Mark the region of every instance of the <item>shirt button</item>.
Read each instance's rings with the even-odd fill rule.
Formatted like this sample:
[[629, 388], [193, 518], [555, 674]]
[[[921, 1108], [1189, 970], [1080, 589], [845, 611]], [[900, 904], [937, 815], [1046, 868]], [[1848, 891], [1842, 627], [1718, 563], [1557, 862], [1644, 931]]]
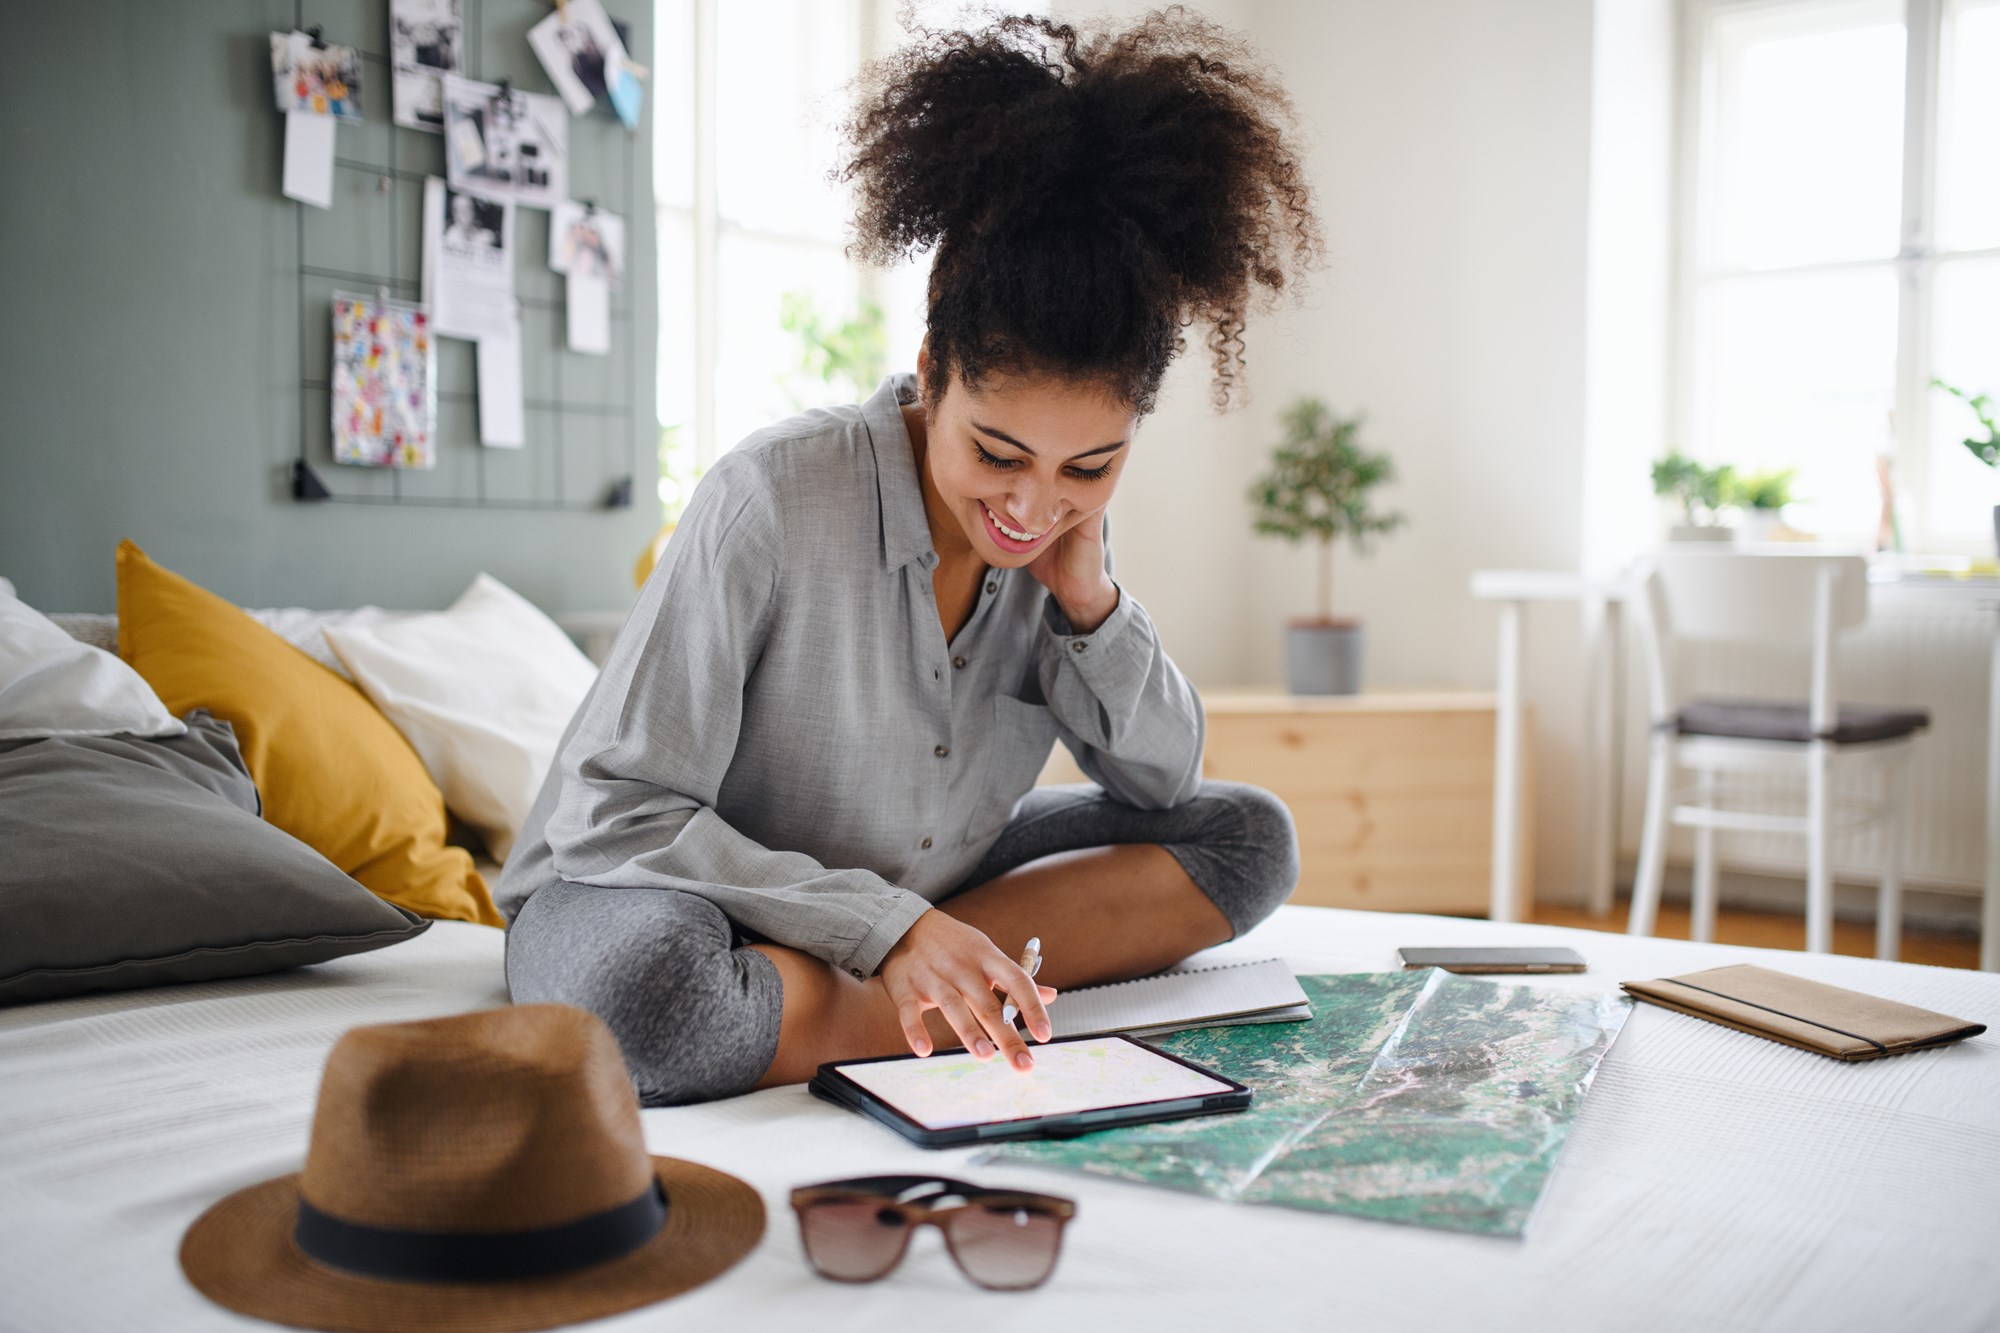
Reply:
[[933, 845], [933, 838], [926, 836], [920, 841], [920, 848], [926, 850], [930, 849]]
[[1087, 646], [1087, 642], [1083, 640], [1074, 640], [1071, 645], [1074, 652], [1081, 653], [1085, 651]]
[[956, 670], [966, 668], [967, 660], [963, 655], [954, 657], [952, 664]]
[[985, 592], [990, 595], [997, 591], [997, 582], [990, 581], [985, 584]]
[[862, 969], [856, 968], [849, 968], [851, 975], [857, 978], [864, 978], [865, 975]]
[[936, 757], [941, 758], [947, 757], [950, 753], [949, 746], [940, 744], [934, 747], [934, 753]]

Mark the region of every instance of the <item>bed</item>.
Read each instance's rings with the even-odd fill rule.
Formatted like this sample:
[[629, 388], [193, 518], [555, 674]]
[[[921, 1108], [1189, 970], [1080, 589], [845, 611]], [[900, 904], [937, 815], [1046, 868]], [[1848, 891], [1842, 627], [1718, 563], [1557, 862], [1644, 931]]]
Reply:
[[[771, 1224], [753, 1256], [706, 1288], [603, 1323], [616, 1329], [995, 1329], [1438, 1328], [1475, 1322], [1483, 1330], [1994, 1330], [2000, 1313], [2000, 1031], [1943, 1049], [1850, 1066], [1640, 1005], [1604, 1063], [1525, 1240], [1504, 1240], [1213, 1200], [1018, 1166], [969, 1164], [969, 1151], [925, 1152], [792, 1086], [704, 1106], [645, 1111], [649, 1147], [735, 1172], [762, 1192]], [[443, 921], [408, 943], [281, 974], [25, 1005], [0, 1011], [0, 1329], [162, 1331], [256, 1326], [209, 1304], [183, 1281], [174, 1258], [182, 1230], [215, 1198], [302, 1162], [320, 1067], [336, 1035], [352, 1025], [435, 1016], [505, 1003], [499, 931]], [[1055, 1277], [1039, 1292], [1003, 1295], [973, 1289], [927, 1233], [897, 1272], [873, 1286], [837, 1286], [807, 1272], [786, 1200], [790, 1186], [834, 1176], [940, 1169], [982, 1181], [1012, 1180], [1076, 1197], [1080, 1208]], [[1591, 972], [1535, 983], [1581, 989], [1748, 960], [2000, 1026], [2000, 975], [1455, 919], [1289, 907], [1218, 956], [1285, 956], [1299, 972], [1386, 971], [1399, 944], [1561, 943], [1585, 952]]]

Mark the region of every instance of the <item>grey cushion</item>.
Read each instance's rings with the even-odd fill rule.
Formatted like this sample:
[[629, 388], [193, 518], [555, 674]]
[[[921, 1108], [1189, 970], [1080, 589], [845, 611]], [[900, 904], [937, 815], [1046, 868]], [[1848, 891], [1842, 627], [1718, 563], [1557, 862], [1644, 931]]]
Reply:
[[376, 897], [311, 848], [260, 818], [261, 804], [229, 725], [197, 709], [186, 716], [189, 732], [177, 738], [77, 737], [0, 743], [0, 954], [0, 1004], [75, 994], [263, 973], [382, 947], [420, 934], [430, 923]]
[[[1674, 722], [1680, 734], [1783, 741], [1803, 743], [1813, 739], [1808, 704], [1772, 701], [1696, 699], [1681, 709]], [[1840, 744], [1853, 744], [1904, 737], [1929, 726], [1929, 712], [1923, 709], [1858, 705], [1838, 707], [1837, 725], [1829, 738]]]

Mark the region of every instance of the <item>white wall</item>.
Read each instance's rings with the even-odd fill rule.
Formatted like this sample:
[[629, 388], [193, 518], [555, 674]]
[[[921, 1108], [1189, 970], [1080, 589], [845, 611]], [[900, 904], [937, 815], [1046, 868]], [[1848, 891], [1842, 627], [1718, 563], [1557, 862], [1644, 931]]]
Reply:
[[[1249, 33], [1281, 72], [1299, 107], [1331, 261], [1305, 306], [1254, 321], [1248, 334], [1252, 407], [1219, 421], [1204, 406], [1205, 371], [1194, 352], [1177, 365], [1113, 511], [1127, 582], [1155, 615], [1176, 657], [1202, 686], [1279, 684], [1283, 620], [1312, 609], [1310, 554], [1252, 537], [1244, 491], [1275, 435], [1274, 414], [1295, 396], [1312, 393], [1369, 416], [1368, 442], [1395, 455], [1402, 479], [1385, 498], [1412, 520], [1368, 561], [1336, 557], [1336, 610], [1367, 622], [1369, 686], [1492, 688], [1496, 613], [1468, 597], [1469, 575], [1481, 567], [1577, 569], [1586, 561], [1592, 500], [1630, 481], [1630, 465], [1593, 463], [1593, 432], [1609, 439], [1618, 397], [1642, 414], [1663, 328], [1664, 275], [1642, 270], [1665, 239], [1614, 215], [1593, 232], [1593, 156], [1631, 216], [1651, 209], [1667, 178], [1664, 146], [1620, 177], [1593, 142], [1593, 98], [1613, 103], [1628, 90], [1594, 71], [1659, 64], [1660, 87], [1632, 89], [1620, 114], [1629, 141], [1664, 132], [1664, 68], [1670, 52], [1657, 32], [1671, 0], [1439, 0], [1419, 6], [1396, 0], [1239, 0], [1196, 7]], [[1530, 617], [1528, 680], [1535, 717], [1537, 894], [1550, 900], [1581, 894], [1576, 756], [1582, 740], [1583, 697], [1577, 613], [1551, 606]], [[1591, 352], [1593, 314], [1627, 314], [1623, 343], [1609, 359]], [[1059, 14], [1104, 12], [1101, 5], [1068, 5]]]

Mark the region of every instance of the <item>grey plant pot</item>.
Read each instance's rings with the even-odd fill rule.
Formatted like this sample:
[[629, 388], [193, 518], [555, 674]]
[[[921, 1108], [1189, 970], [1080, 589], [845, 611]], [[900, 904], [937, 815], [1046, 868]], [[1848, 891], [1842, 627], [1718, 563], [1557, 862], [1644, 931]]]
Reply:
[[1286, 643], [1287, 678], [1290, 691], [1298, 695], [1331, 695], [1354, 694], [1361, 691], [1364, 643], [1364, 626], [1352, 621], [1298, 621], [1288, 625]]

